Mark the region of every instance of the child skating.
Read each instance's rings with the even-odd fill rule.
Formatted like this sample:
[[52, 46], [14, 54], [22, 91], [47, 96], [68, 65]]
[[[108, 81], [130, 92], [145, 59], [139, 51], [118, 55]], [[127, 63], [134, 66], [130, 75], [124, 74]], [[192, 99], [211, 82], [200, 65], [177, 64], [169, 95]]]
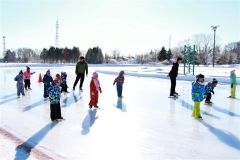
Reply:
[[43, 78], [44, 88], [44, 95], [43, 95], [45, 99], [49, 96], [48, 92], [49, 86], [50, 88], [52, 81], [53, 83], [53, 79], [51, 75], [50, 74], [50, 70], [47, 70], [47, 71]]
[[30, 85], [31, 85], [30, 81], [31, 75], [32, 75], [36, 72], [31, 72], [30, 70], [30, 66], [29, 68], [27, 65], [26, 70], [23, 74], [25, 86], [25, 90], [30, 89], [31, 91]]
[[203, 85], [204, 81], [204, 75], [200, 74], [196, 76], [196, 82], [193, 82], [192, 87], [192, 100], [194, 101], [194, 105], [193, 109], [192, 116], [198, 119], [202, 119], [202, 117], [200, 113], [200, 102], [204, 100], [205, 88], [204, 83]]
[[100, 88], [100, 83], [98, 79], [98, 76], [97, 72], [94, 72], [92, 76], [92, 78], [90, 84], [90, 99], [89, 106], [90, 110], [94, 105], [95, 108], [99, 108], [98, 104], [97, 106], [98, 102], [99, 92], [102, 93], [101, 86]]
[[231, 96], [230, 94], [229, 98], [236, 98], [236, 93], [237, 79], [235, 72], [235, 70], [233, 70], [230, 72], [230, 76], [231, 90], [230, 89]]
[[216, 86], [218, 82], [214, 77], [213, 80], [206, 85], [205, 88], [206, 99], [205, 100], [205, 104], [212, 104], [211, 99], [213, 93], [214, 95], [214, 89]]
[[116, 82], [116, 84], [117, 94], [119, 98], [123, 98], [122, 95], [123, 86], [124, 80], [124, 71], [120, 71], [119, 75], [117, 75], [119, 76], [115, 78], [117, 79], [115, 79], [113, 84], [114, 86]]
[[23, 71], [21, 70], [18, 75], [13, 79], [16, 81], [17, 81], [16, 88], [17, 86], [17, 95], [19, 98], [21, 93], [24, 97], [25, 95], [24, 91], [23, 76]]
[[64, 119], [63, 118], [61, 114], [60, 99], [61, 94], [60, 87], [59, 88], [60, 84], [58, 81], [57, 76], [54, 81], [53, 81], [51, 85], [48, 89], [49, 98], [50, 102], [50, 117], [52, 121], [60, 120]]
[[68, 93], [67, 89], [68, 87], [67, 82], [66, 78], [67, 80], [67, 73], [65, 72], [61, 72], [61, 80], [62, 78], [61, 85], [61, 92], [65, 92]]

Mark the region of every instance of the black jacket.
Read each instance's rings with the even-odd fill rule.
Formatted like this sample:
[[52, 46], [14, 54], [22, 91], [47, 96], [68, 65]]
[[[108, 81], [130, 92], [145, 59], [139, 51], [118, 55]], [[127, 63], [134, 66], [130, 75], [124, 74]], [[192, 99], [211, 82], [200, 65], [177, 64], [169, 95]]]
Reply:
[[174, 62], [171, 70], [168, 75], [169, 75], [169, 76], [174, 78], [175, 77], [176, 78], [178, 74], [178, 70], [179, 64], [176, 62], [175, 64]]

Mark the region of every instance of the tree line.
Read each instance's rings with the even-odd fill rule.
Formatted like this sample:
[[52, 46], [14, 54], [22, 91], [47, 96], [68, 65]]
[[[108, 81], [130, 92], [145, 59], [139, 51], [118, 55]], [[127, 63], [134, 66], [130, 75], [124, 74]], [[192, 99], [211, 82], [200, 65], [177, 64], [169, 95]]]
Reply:
[[[186, 43], [186, 45], [194, 44], [196, 48], [197, 53], [196, 58], [196, 64], [201, 64], [206, 65], [212, 63], [212, 41], [211, 36], [201, 34], [195, 35], [179, 44], [179, 47], [175, 47], [171, 49], [166, 49], [164, 46], [159, 49], [154, 49], [148, 52], [141, 54], [137, 54], [134, 56], [124, 56], [117, 50], [113, 50], [111, 54], [107, 54], [103, 55], [101, 48], [97, 46], [98, 47], [89, 48], [85, 54], [77, 47], [70, 48], [56, 48], [51, 46], [49, 49], [43, 48], [42, 51], [30, 49], [31, 48], [20, 48], [16, 50], [6, 50], [3, 60], [5, 62], [25, 62], [23, 63], [32, 62], [55, 63], [75, 63], [79, 60], [79, 56], [83, 55], [88, 63], [93, 64], [112, 63], [113, 59], [115, 64], [119, 61], [126, 61], [126, 62], [130, 59], [134, 59], [134, 63], [142, 64], [147, 63], [165, 62], [167, 63], [179, 56], [183, 56], [183, 47]], [[219, 45], [216, 45], [216, 52], [215, 54], [216, 64], [240, 64], [240, 41], [238, 42], [233, 42], [226, 45], [225, 46], [222, 51]]]

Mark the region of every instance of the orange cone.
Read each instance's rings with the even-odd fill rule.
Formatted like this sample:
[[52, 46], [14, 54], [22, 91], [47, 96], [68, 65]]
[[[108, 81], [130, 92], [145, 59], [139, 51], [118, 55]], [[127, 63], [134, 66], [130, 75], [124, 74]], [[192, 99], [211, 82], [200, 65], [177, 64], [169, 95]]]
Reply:
[[38, 82], [43, 82], [43, 80], [41, 74], [42, 73], [39, 73], [39, 77]]

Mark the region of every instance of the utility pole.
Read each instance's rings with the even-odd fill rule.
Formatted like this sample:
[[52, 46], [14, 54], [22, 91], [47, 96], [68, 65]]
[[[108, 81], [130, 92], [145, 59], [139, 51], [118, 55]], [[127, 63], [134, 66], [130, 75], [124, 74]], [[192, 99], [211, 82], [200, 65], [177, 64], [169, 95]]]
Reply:
[[211, 26], [212, 30], [213, 28], [214, 34], [214, 38], [213, 51], [213, 66], [214, 68], [215, 56], [215, 43], [216, 31], [219, 26]]
[[5, 56], [6, 44], [5, 40], [6, 38], [7, 37], [3, 36], [3, 56]]
[[56, 35], [55, 39], [56, 37], [55, 42], [55, 46], [56, 48], [59, 47], [59, 23], [57, 19], [56, 24]]
[[171, 49], [171, 38], [172, 38], [170, 34], [169, 36], [169, 49]]

